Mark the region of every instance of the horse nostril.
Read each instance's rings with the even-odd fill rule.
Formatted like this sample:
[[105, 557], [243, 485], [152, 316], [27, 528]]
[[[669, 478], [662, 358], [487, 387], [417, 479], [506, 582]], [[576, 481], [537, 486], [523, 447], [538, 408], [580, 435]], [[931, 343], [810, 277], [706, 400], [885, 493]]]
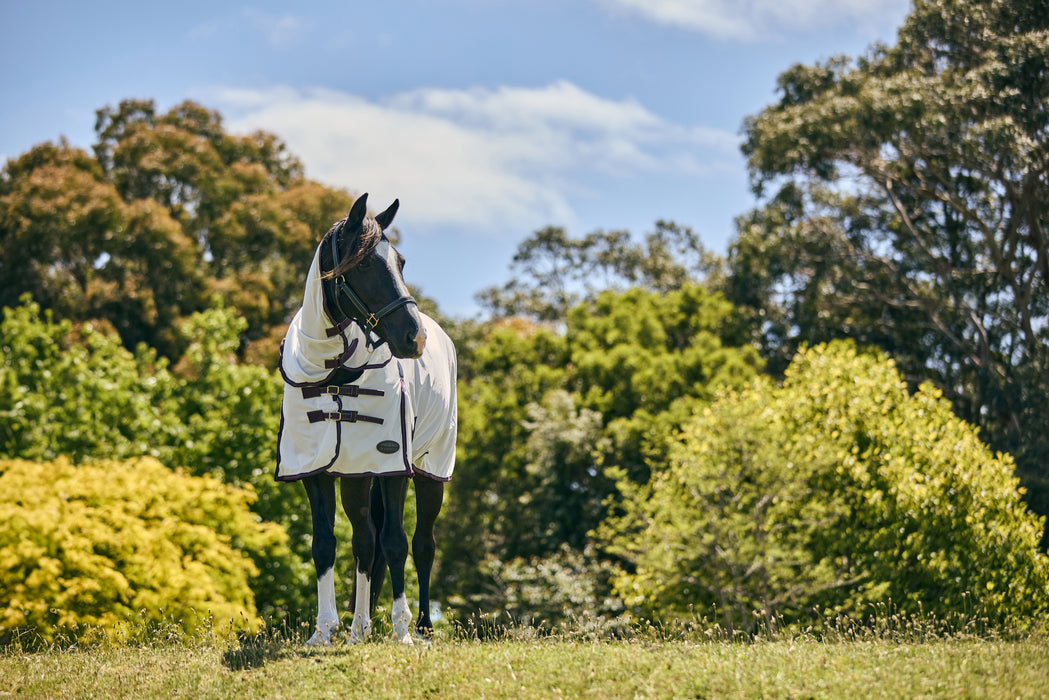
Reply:
[[427, 335], [425, 329], [421, 328], [415, 333], [414, 337], [409, 336], [409, 342], [415, 344], [418, 355], [421, 355], [425, 346]]

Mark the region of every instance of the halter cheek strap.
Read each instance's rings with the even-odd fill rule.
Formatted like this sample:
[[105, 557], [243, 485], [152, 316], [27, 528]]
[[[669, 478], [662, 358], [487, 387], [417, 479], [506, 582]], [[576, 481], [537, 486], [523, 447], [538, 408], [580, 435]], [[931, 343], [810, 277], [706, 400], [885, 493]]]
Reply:
[[[361, 326], [369, 337], [369, 345], [371, 345], [370, 336], [382, 319], [397, 309], [410, 303], [418, 305], [416, 301], [412, 296], [402, 296], [389, 303], [376, 312], [371, 312], [359, 296], [346, 281], [345, 275], [339, 275], [335, 280], [335, 297], [334, 301], [339, 311], [344, 317], [352, 319]], [[337, 240], [341, 229], [332, 233], [331, 240], [333, 263], [336, 267], [341, 259], [339, 252]], [[341, 298], [344, 294], [349, 301], [354, 313], [347, 313], [342, 306]], [[380, 336], [380, 342], [372, 347], [378, 347], [388, 341]]]

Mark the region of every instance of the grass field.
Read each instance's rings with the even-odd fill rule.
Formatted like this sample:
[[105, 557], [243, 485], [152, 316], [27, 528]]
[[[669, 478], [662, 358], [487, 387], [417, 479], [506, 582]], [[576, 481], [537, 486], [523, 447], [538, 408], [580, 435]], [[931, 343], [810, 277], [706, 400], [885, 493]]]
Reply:
[[400, 697], [529, 698], [582, 697], [609, 698], [873, 698], [1049, 698], [1049, 638], [1039, 635], [1011, 640], [957, 636], [914, 640], [886, 637], [822, 640], [810, 635], [771, 640], [741, 642], [653, 637], [628, 641], [590, 641], [554, 636], [480, 641], [444, 634], [431, 644], [406, 647], [387, 641], [313, 649], [278, 634], [236, 643], [185, 639], [56, 648], [31, 653], [11, 647], [0, 652], [0, 696], [55, 698], [288, 698], [325, 697], [396, 698]]

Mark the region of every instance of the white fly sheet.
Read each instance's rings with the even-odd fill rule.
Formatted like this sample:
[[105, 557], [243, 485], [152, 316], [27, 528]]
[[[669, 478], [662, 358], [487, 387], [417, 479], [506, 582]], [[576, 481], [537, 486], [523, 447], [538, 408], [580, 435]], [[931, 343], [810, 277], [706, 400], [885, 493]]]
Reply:
[[[457, 427], [456, 390], [456, 354], [451, 340], [435, 321], [420, 312], [427, 338], [422, 356], [416, 360], [395, 358], [386, 344], [373, 348], [364, 330], [356, 323], [335, 324], [323, 299], [319, 247], [307, 277], [303, 304], [294, 317], [281, 346], [280, 369], [285, 381], [275, 478], [287, 482], [322, 472], [340, 476], [411, 474], [417, 472], [442, 481], [450, 480], [454, 468]], [[339, 386], [331, 386], [331, 378], [341, 368], [362, 373], [356, 381]]]

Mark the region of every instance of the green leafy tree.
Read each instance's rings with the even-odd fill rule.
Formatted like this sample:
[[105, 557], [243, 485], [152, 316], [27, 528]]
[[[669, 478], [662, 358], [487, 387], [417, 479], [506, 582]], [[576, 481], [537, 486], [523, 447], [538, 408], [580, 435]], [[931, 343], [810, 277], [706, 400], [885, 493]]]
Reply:
[[204, 290], [195, 244], [166, 210], [148, 200], [125, 201], [89, 154], [63, 143], [39, 145], [20, 157], [7, 163], [0, 175], [0, 301], [0, 306], [13, 306], [27, 292], [40, 304], [71, 320], [106, 319], [120, 332], [131, 349], [141, 342], [157, 347], [159, 330], [200, 304]]
[[[495, 322], [486, 338], [472, 349], [460, 385], [459, 464], [441, 527], [440, 585], [458, 612], [500, 611], [557, 622], [550, 607], [527, 609], [535, 595], [522, 593], [519, 584], [546, 569], [564, 572], [582, 562], [593, 569], [576, 571], [576, 576], [590, 576], [596, 601], [608, 599], [606, 553], [592, 547], [590, 533], [606, 516], [608, 496], [615, 494], [612, 474], [645, 482], [651, 460], [665, 459], [666, 447], [695, 403], [712, 397], [718, 386], [741, 385], [754, 377], [761, 365], [756, 349], [732, 345], [741, 335], [731, 306], [721, 296], [687, 283], [666, 295], [637, 288], [622, 293], [606, 292], [568, 312], [564, 334], [520, 318]], [[590, 611], [602, 615], [611, 609], [603, 603]]]
[[[580, 395], [582, 405], [603, 415], [608, 442], [602, 464], [626, 469], [634, 480], [648, 481], [648, 462], [664, 454], [666, 441], [697, 401], [709, 401], [720, 387], [741, 385], [753, 378], [763, 365], [757, 351], [746, 343], [748, 335], [738, 313], [721, 295], [689, 282], [674, 290], [661, 293], [636, 288], [620, 293], [607, 291], [569, 311], [566, 338], [569, 348], [572, 371], [570, 387]], [[589, 529], [597, 522], [586, 522]]]
[[438, 525], [439, 555], [434, 578], [434, 591], [460, 611], [494, 610], [500, 607], [502, 585], [497, 578], [479, 576], [480, 566], [492, 556], [498, 561], [537, 553], [532, 541], [538, 529], [545, 528], [547, 518], [542, 509], [545, 503], [530, 503], [530, 488], [542, 476], [529, 472], [527, 406], [540, 402], [547, 393], [563, 386], [567, 358], [563, 338], [550, 330], [525, 321], [496, 323], [485, 340], [476, 347], [469, 361], [470, 373], [461, 375], [458, 390], [459, 413], [456, 475], [448, 492], [448, 501]]
[[235, 488], [208, 477], [195, 477], [168, 469], [152, 458], [74, 466], [63, 458], [50, 463], [0, 459], [0, 578], [0, 642], [29, 631], [44, 641], [102, 633], [117, 636], [132, 634], [141, 624], [174, 624], [190, 632], [211, 626], [218, 632], [260, 628], [251, 585], [258, 573], [252, 560], [266, 553], [279, 556], [288, 539], [279, 526], [260, 522], [248, 508], [255, 495], [249, 490]]
[[0, 456], [46, 461], [65, 455], [76, 463], [91, 458], [123, 459], [143, 455], [160, 455], [160, 449], [182, 438], [182, 427], [172, 409], [178, 380], [169, 372], [166, 360], [156, 358], [155, 352], [144, 349], [132, 356], [113, 333], [89, 323], [74, 326], [69, 320], [56, 322], [49, 311], [42, 315], [37, 303], [28, 302], [20, 306], [3, 310], [0, 338], [3, 356], [0, 360]]
[[960, 416], [979, 427], [993, 447], [1014, 454], [1038, 512], [1049, 513], [1045, 465], [1049, 452], [1049, 385], [1049, 176], [1049, 7], [1044, 0], [917, 0], [892, 46], [876, 46], [859, 59], [836, 58], [815, 66], [794, 66], [779, 77], [780, 100], [746, 121], [744, 151], [762, 207], [740, 218], [738, 239], [731, 252], [730, 298], [764, 324], [766, 351], [773, 368], [781, 371], [800, 343], [848, 337], [886, 349], [914, 385], [927, 378], [944, 391]]
[[656, 222], [655, 230], [646, 235], [643, 244], [635, 243], [627, 231], [596, 231], [581, 238], [573, 238], [561, 227], [549, 227], [538, 230], [519, 245], [512, 262], [513, 279], [501, 287], [492, 287], [477, 293], [477, 300], [496, 317], [523, 316], [546, 322], [563, 322], [569, 309], [603, 291], [610, 290], [622, 291], [637, 286], [654, 291], [667, 292], [704, 279], [720, 280], [722, 261], [702, 247], [698, 236], [688, 227], [661, 220]]
[[657, 469], [647, 485], [623, 480], [621, 511], [602, 526], [602, 536], [629, 564], [615, 586], [629, 605], [654, 618], [673, 618], [715, 606], [732, 629], [751, 629], [756, 625], [805, 623], [818, 611], [863, 616], [874, 602], [888, 604], [904, 613], [942, 616], [963, 612], [1000, 622], [1029, 623], [1049, 610], [1049, 561], [1038, 547], [1043, 521], [1025, 508], [1009, 456], [993, 453], [979, 440], [976, 429], [953, 415], [950, 404], [928, 383], [912, 396], [893, 362], [880, 353], [862, 354], [849, 342], [801, 350], [787, 371], [782, 388], [763, 378], [744, 390], [728, 391], [689, 422], [668, 464]]
[[[164, 462], [184, 466], [195, 475], [210, 475], [232, 485], [251, 488], [258, 498], [251, 508], [265, 521], [278, 523], [287, 531], [295, 557], [276, 557], [264, 552], [254, 561], [261, 574], [255, 586], [261, 612], [267, 617], [296, 616], [304, 611], [314, 590], [313, 581], [309, 508], [304, 490], [295, 484], [278, 483], [272, 478], [284, 383], [278, 373], [255, 365], [238, 363], [235, 356], [247, 323], [233, 310], [220, 306], [191, 316], [180, 328], [180, 335], [189, 343], [177, 368], [177, 402], [172, 406], [180, 427], [180, 437], [156, 450]], [[352, 575], [351, 564], [343, 561], [345, 581]]]
[[348, 209], [354, 200], [348, 193], [311, 182], [303, 176], [301, 165], [275, 136], [259, 132], [243, 136], [225, 133], [220, 114], [188, 101], [160, 113], [152, 101], [128, 100], [98, 111], [93, 155], [62, 142], [42, 144], [4, 165], [0, 180], [0, 305], [13, 306], [25, 292], [60, 317], [76, 321], [104, 319], [115, 327], [130, 350], [142, 342], [175, 360], [182, 354], [177, 326], [193, 312], [205, 310], [216, 295], [248, 321], [240, 352], [267, 362], [274, 358], [271, 349], [243, 353], [251, 341], [275, 347], [289, 318], [301, 301], [302, 283], [318, 240]]

